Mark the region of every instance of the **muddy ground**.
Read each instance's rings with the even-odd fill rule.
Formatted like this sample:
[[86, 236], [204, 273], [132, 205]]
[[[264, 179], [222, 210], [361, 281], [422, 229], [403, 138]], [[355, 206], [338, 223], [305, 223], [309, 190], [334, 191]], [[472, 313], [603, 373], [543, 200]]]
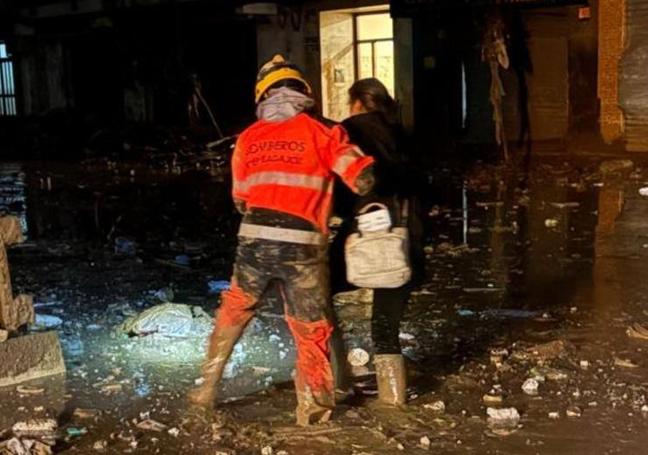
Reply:
[[[643, 454], [648, 443], [648, 364], [645, 358], [648, 342], [626, 335], [631, 324], [648, 324], [648, 220], [648, 199], [638, 193], [648, 182], [648, 168], [639, 160], [601, 164], [601, 157], [570, 160], [553, 156], [534, 159], [527, 168], [475, 164], [466, 169], [442, 166], [430, 174], [426, 281], [413, 297], [401, 333], [404, 351], [412, 363], [408, 410], [386, 412], [376, 407], [370, 371], [357, 371], [357, 395], [338, 408], [331, 423], [311, 429], [293, 427], [294, 395], [289, 381], [294, 351], [279, 312], [281, 305], [272, 294], [263, 303], [258, 320], [248, 330], [245, 347], [236, 351], [225, 382], [218, 421], [198, 434], [188, 434], [183, 426], [184, 394], [196, 381], [204, 344], [203, 336], [171, 340], [154, 336], [129, 338], [115, 330], [127, 317], [162, 302], [156, 292], [164, 289], [166, 300], [200, 306], [210, 313], [218, 304], [218, 293], [209, 292], [207, 282], [228, 279], [237, 222], [222, 177], [198, 171], [179, 175], [155, 172], [145, 168], [97, 165], [12, 164], [3, 166], [0, 192], [10, 211], [23, 216], [28, 242], [9, 251], [15, 292], [34, 293], [38, 314], [60, 317], [59, 331], [68, 370], [68, 375], [28, 384], [44, 392], [22, 396], [14, 386], [0, 390], [0, 441], [7, 440], [13, 423], [36, 417], [54, 417], [61, 429], [54, 453], [328, 454], [449, 453], [502, 454]], [[339, 308], [348, 346], [369, 349], [367, 305], [353, 298]], [[497, 425], [487, 417], [487, 408], [516, 408], [521, 419]], [[521, 389], [527, 379], [537, 379], [537, 394], [529, 394]], [[166, 426], [159, 431], [143, 429], [141, 422], [151, 419]]]

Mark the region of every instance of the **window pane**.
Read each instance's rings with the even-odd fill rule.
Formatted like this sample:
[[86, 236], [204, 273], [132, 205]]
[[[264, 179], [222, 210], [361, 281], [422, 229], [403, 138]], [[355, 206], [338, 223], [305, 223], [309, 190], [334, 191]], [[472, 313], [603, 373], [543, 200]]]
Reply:
[[392, 20], [390, 17], [389, 13], [380, 14], [362, 15], [356, 17], [357, 35], [357, 40], [365, 40], [388, 39], [393, 37], [393, 31]]
[[372, 43], [362, 43], [358, 45], [358, 76], [361, 80], [363, 78], [373, 77], [373, 54]]
[[6, 50], [6, 46], [4, 43], [0, 43], [0, 58], [7, 58], [8, 56]]
[[394, 95], [394, 56], [393, 41], [383, 41], [375, 43], [375, 65], [376, 73], [374, 76], [380, 80], [386, 87], [392, 96]]

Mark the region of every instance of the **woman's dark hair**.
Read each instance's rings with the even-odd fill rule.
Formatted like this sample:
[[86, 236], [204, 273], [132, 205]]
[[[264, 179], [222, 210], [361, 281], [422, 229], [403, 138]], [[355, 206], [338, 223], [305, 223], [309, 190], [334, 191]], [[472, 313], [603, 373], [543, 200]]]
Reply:
[[349, 90], [349, 97], [351, 104], [358, 100], [362, 105], [366, 111], [371, 112], [377, 111], [382, 113], [390, 123], [398, 123], [399, 119], [399, 108], [398, 104], [390, 95], [387, 89], [382, 82], [375, 78], [367, 78], [356, 81]]

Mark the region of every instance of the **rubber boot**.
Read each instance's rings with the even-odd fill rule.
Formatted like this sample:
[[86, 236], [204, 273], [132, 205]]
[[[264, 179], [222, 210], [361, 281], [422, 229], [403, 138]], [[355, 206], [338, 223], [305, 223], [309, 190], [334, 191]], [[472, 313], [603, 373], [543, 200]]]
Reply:
[[202, 368], [202, 372], [204, 381], [199, 387], [195, 388], [189, 392], [188, 397], [189, 402], [194, 405], [204, 407], [208, 407], [212, 406], [216, 398], [217, 387], [222, 377], [224, 369], [236, 343], [240, 337], [246, 325], [238, 325], [215, 328], [211, 336], [207, 356]]
[[406, 372], [404, 358], [401, 354], [380, 354], [375, 356], [374, 360], [378, 389], [378, 401], [382, 404], [393, 406], [401, 406], [405, 405], [407, 396], [406, 393]]
[[296, 410], [296, 423], [300, 426], [307, 426], [318, 423], [324, 423], [329, 421], [335, 404], [335, 398], [334, 393], [323, 392], [317, 393], [313, 393], [309, 387], [300, 385], [296, 383], [296, 391], [298, 404]]
[[354, 396], [354, 391], [352, 385], [352, 379], [350, 370], [348, 366], [347, 357], [347, 350], [339, 326], [335, 325], [330, 341], [331, 358], [331, 366], [333, 374], [335, 387], [335, 397], [336, 403], [342, 403]]

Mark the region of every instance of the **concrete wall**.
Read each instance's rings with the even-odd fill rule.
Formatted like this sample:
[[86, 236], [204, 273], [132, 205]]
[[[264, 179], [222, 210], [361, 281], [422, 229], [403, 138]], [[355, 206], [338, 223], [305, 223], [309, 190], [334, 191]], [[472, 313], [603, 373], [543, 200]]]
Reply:
[[623, 114], [619, 106], [619, 95], [618, 90], [619, 86], [618, 73], [619, 63], [624, 49], [625, 7], [626, 0], [599, 0], [599, 19], [598, 23], [599, 31], [598, 94], [600, 101], [600, 116], [601, 134], [606, 143], [610, 143], [621, 138], [623, 133]]
[[320, 18], [320, 49], [322, 66], [321, 70], [323, 115], [333, 120], [341, 121], [348, 117], [349, 111], [347, 90], [354, 81], [355, 73], [353, 42], [353, 18], [352, 14], [332, 13], [321, 13]]
[[625, 0], [625, 14], [624, 19], [626, 27], [625, 48], [619, 67], [619, 103], [624, 115], [624, 135], [627, 151], [648, 151], [648, 0]]

